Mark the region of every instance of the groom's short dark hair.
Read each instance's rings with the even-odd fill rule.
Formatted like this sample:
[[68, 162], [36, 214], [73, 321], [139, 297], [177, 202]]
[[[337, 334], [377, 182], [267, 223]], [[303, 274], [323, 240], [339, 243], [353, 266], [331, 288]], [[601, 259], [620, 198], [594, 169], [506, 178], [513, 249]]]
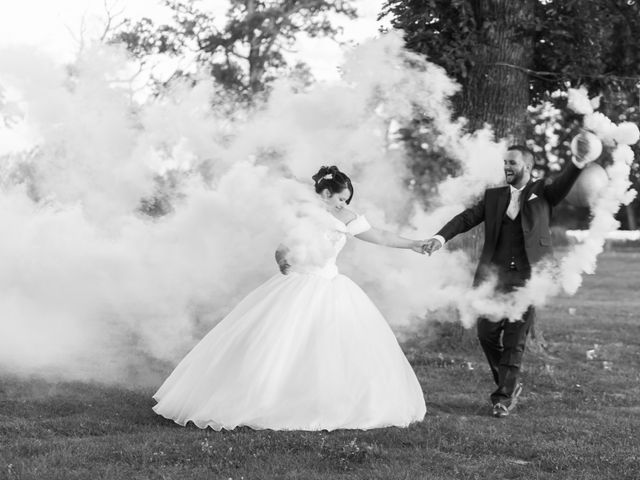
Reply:
[[524, 160], [528, 163], [530, 167], [533, 167], [535, 163], [535, 153], [531, 149], [524, 145], [517, 144], [508, 147], [507, 151], [520, 151], [523, 156]]

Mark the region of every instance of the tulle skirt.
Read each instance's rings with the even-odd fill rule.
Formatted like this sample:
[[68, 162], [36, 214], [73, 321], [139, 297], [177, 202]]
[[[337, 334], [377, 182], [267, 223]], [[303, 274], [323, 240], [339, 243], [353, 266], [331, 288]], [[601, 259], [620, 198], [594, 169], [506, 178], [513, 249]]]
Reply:
[[232, 429], [238, 426], [248, 426], [255, 429], [297, 430], [367, 429], [390, 426], [404, 426], [423, 419], [426, 411], [422, 390], [392, 331], [374, 304], [356, 284], [344, 275], [327, 276], [301, 273], [276, 275], [252, 292], [195, 346], [178, 365], [153, 397], [157, 402], [155, 412], [182, 425], [190, 421], [200, 428]]

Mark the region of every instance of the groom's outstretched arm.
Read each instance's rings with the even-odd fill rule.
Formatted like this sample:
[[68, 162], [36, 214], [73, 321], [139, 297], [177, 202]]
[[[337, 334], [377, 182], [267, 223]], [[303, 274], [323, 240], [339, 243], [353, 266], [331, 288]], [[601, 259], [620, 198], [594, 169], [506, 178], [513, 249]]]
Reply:
[[544, 196], [552, 207], [557, 205], [568, 193], [578, 177], [583, 166], [572, 160], [565, 167], [559, 176], [549, 184], [545, 185], [543, 193]]
[[543, 194], [552, 207], [557, 205], [569, 192], [579, 175], [583, 167], [599, 158], [597, 153], [592, 154], [591, 149], [594, 148], [588, 135], [584, 133], [580, 133], [573, 139], [576, 141], [575, 150], [572, 141], [572, 157], [559, 176], [550, 184], [545, 186]]
[[437, 234], [443, 237], [447, 241], [448, 241], [457, 235], [463, 233], [480, 224], [485, 220], [485, 198], [483, 197], [479, 202], [452, 218]]
[[426, 241], [423, 248], [429, 254], [430, 254], [442, 247], [444, 243], [459, 234], [467, 231], [485, 221], [485, 200], [484, 198], [477, 203], [454, 217], [430, 239]]

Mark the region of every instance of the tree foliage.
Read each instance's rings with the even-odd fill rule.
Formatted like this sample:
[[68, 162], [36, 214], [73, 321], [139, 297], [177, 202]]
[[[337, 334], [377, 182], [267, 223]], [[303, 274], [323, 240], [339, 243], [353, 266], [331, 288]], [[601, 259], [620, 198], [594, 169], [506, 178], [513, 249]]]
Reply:
[[[640, 5], [634, 0], [536, 0], [533, 16], [519, 26], [511, 41], [515, 44], [530, 36], [534, 39], [533, 57], [530, 67], [525, 70], [529, 74], [531, 101], [535, 103], [551, 92], [571, 86], [587, 86], [592, 93], [598, 93], [624, 85], [635, 85], [640, 79], [640, 47], [637, 40], [640, 36]], [[382, 15], [391, 17], [392, 26], [404, 30], [407, 48], [427, 55], [431, 61], [442, 66], [465, 87], [471, 71], [477, 67], [477, 46], [488, 42], [504, 18], [493, 14], [492, 4], [500, 2], [485, 0], [387, 0]], [[513, 65], [494, 65], [494, 67], [520, 68]]]
[[594, 93], [603, 93], [629, 83], [633, 87], [640, 79], [640, 49], [636, 41], [640, 34], [640, 4], [632, 0], [593, 0], [588, 2], [576, 0], [550, 1], [537, 1], [533, 27], [536, 34], [536, 44], [533, 71], [531, 77], [532, 91], [536, 100], [546, 93], [572, 86], [587, 86]]
[[[221, 22], [200, 6], [198, 0], [163, 0], [165, 5], [171, 9], [173, 20], [170, 24], [156, 25], [148, 17], [134, 23], [129, 21], [111, 40], [115, 42], [123, 42], [131, 52], [140, 57], [157, 54], [180, 56], [191, 52], [198, 64], [205, 67], [222, 86], [244, 98], [249, 99], [264, 91], [275, 77], [282, 74], [289, 66], [283, 53], [292, 47], [298, 35], [305, 34], [311, 37], [323, 36], [334, 37], [339, 31], [330, 18], [332, 13], [352, 18], [356, 13], [349, 0], [230, 0], [225, 19]], [[297, 64], [293, 70], [308, 76], [308, 70]], [[187, 73], [178, 69], [173, 76], [182, 76]]]
[[[524, 136], [539, 153], [538, 170], [541, 175], [552, 175], [568, 156], [569, 140], [580, 126], [580, 119], [566, 111], [566, 98], [554, 92], [572, 87], [586, 87], [592, 97], [600, 96], [600, 111], [617, 123], [624, 121], [640, 122], [640, 4], [635, 0], [533, 0], [533, 14], [525, 18], [510, 33], [509, 42], [516, 47], [525, 42], [532, 42], [531, 54], [526, 64], [512, 64], [494, 56], [489, 66], [494, 69], [508, 69], [525, 73], [528, 79], [525, 85], [529, 108], [524, 120], [526, 127]], [[505, 28], [504, 0], [387, 0], [380, 15], [391, 17], [391, 25], [404, 31], [407, 48], [426, 55], [431, 61], [443, 67], [463, 86], [457, 102], [458, 114], [466, 115], [464, 96], [483, 95], [473, 82], [479, 68], [486, 68], [487, 57], [479, 54], [485, 46], [493, 44], [497, 32]], [[632, 167], [632, 180], [636, 188], [640, 187], [640, 173], [637, 162]], [[424, 156], [424, 152], [417, 151], [415, 155]], [[491, 123], [496, 118], [485, 118]], [[522, 5], [526, 2], [512, 2]]]

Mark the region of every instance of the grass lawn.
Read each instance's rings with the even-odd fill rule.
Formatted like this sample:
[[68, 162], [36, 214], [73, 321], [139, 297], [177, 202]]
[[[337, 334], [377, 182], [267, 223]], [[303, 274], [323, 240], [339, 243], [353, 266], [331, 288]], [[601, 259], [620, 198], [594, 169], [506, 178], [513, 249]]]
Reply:
[[640, 252], [602, 254], [596, 275], [588, 277], [576, 297], [556, 299], [549, 307], [539, 310], [537, 322], [548, 344], [545, 350], [526, 352], [523, 378], [525, 389], [516, 413], [507, 419], [493, 419], [489, 414], [488, 394], [493, 386], [480, 349], [474, 341], [455, 349], [436, 345], [425, 335], [405, 343], [405, 350], [420, 379], [429, 409], [424, 421], [405, 429], [393, 428], [368, 431], [306, 432], [253, 431], [245, 428], [223, 433], [180, 427], [153, 414], [152, 391], [74, 382], [57, 382], [34, 378], [26, 380], [5, 373], [0, 375], [0, 479], [292, 479], [622, 479], [640, 479]]

